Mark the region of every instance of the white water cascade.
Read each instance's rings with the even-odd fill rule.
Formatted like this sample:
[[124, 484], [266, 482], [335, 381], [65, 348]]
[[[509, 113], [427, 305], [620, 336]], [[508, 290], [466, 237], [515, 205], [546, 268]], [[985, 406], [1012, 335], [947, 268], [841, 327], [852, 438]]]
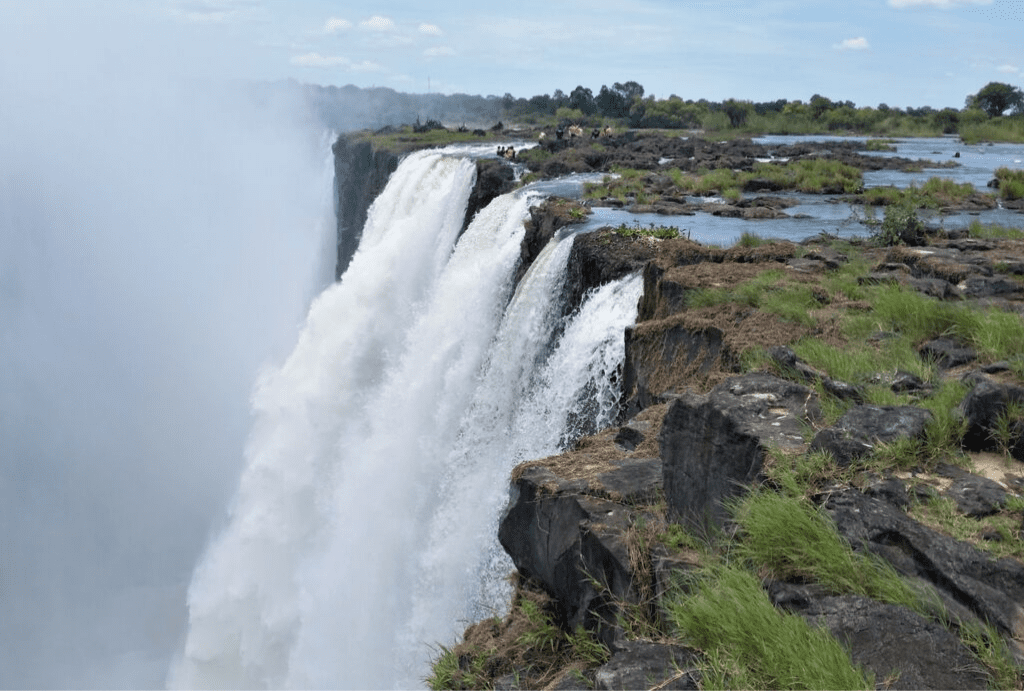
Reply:
[[609, 380], [622, 359], [622, 329], [635, 319], [640, 286], [636, 277], [597, 290], [567, 324], [556, 344], [561, 286], [573, 235], [554, 239], [512, 293], [530, 195], [520, 192], [498, 197], [458, 236], [476, 168], [470, 159], [432, 150], [407, 156], [371, 208], [361, 244], [344, 276], [314, 302], [296, 348], [281, 368], [261, 380], [254, 397], [255, 423], [246, 449], [246, 467], [227, 523], [196, 570], [189, 594], [190, 622], [184, 649], [168, 680], [177, 687], [405, 688], [422, 684], [436, 643], [451, 644], [469, 620], [503, 609], [508, 596], [504, 579], [512, 567], [496, 543], [497, 521], [507, 495], [509, 470], [519, 461], [556, 452], [571, 435], [569, 420], [592, 428], [608, 422], [617, 402]]

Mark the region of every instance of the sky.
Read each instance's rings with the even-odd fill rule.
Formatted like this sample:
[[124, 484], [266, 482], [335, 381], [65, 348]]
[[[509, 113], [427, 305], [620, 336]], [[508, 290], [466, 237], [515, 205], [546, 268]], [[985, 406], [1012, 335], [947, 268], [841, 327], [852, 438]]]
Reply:
[[[153, 32], [170, 38], [184, 55], [182, 68], [203, 77], [260, 80], [290, 79], [321, 85], [383, 86], [410, 93], [436, 92], [525, 97], [583, 86], [597, 94], [601, 86], [633, 80], [644, 86], [647, 95], [691, 99], [808, 100], [814, 93], [863, 106], [885, 103], [894, 107], [963, 107], [965, 98], [993, 80], [1020, 86], [1024, 81], [1024, 0], [796, 0], [695, 2], [674, 0], [593, 0], [496, 2], [456, 0], [437, 2], [386, 0], [147, 0], [124, 3], [124, 12], [136, 15]], [[19, 21], [18, 14], [36, 3], [0, 3], [0, 20]], [[114, 36], [131, 44], [133, 37]]]

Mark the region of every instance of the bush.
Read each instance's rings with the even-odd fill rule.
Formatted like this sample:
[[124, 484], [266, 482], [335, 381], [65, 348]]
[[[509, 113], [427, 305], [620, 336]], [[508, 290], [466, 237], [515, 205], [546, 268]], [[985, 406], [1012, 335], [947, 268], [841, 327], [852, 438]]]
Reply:
[[911, 203], [903, 202], [887, 206], [883, 222], [876, 229], [873, 236], [874, 243], [883, 246], [890, 246], [900, 244], [916, 245], [921, 243], [924, 235], [924, 226], [916, 214], [916, 210]]

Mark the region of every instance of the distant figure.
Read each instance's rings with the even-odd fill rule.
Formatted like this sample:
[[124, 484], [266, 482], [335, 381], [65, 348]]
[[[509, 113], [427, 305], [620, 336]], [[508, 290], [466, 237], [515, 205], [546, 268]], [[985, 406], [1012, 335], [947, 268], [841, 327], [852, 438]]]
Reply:
[[502, 156], [508, 160], [513, 161], [515, 160], [515, 155], [516, 155], [514, 147], [510, 146], [504, 150]]
[[596, 128], [595, 127], [592, 131], [592, 139], [597, 139], [599, 138], [601, 133], [600, 129]]
[[612, 136], [613, 132], [611, 126], [606, 126], [603, 131], [603, 136]]
[[960, 157], [960, 153], [958, 150], [954, 155], [953, 157], [955, 158], [959, 158]]
[[500, 157], [505, 157], [506, 151], [506, 147], [498, 145], [497, 150], [497, 155]]
[[574, 138], [578, 137], [582, 138], [583, 134], [583, 128], [579, 125], [571, 125], [569, 128], [569, 132], [570, 138]]
[[546, 137], [546, 133], [542, 131], [542, 133], [541, 131], [538, 138], [542, 143]]
[[562, 140], [564, 137], [565, 132], [564, 127], [561, 126], [557, 127], [555, 132], [557, 141], [558, 140]]

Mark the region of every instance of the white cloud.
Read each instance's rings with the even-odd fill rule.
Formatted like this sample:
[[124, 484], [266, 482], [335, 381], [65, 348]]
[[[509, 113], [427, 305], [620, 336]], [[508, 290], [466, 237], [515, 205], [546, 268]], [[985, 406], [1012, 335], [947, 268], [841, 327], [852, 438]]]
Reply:
[[441, 46], [439, 47], [435, 47], [424, 50], [423, 55], [427, 57], [436, 57], [451, 56], [455, 54], [455, 52], [452, 48], [445, 46]]
[[363, 61], [359, 63], [354, 63], [349, 66], [349, 70], [356, 72], [379, 72], [384, 71], [384, 67], [380, 64], [369, 61]]
[[326, 20], [324, 27], [324, 31], [327, 33], [336, 33], [340, 31], [344, 31], [352, 27], [352, 23], [347, 20], [335, 17], [331, 17]]
[[866, 38], [864, 37], [857, 37], [843, 40], [842, 42], [833, 46], [836, 50], [865, 50], [870, 47]]
[[191, 23], [207, 24], [220, 23], [251, 16], [253, 12], [259, 9], [259, 2], [255, 0], [182, 0], [171, 5], [171, 13]]
[[913, 7], [936, 7], [946, 9], [958, 5], [984, 5], [991, 4], [992, 0], [889, 0], [889, 5], [896, 8]]
[[301, 55], [293, 56], [289, 62], [293, 65], [304, 67], [336, 67], [350, 64], [350, 60], [346, 58], [338, 56], [324, 56], [316, 52], [312, 52]]
[[423, 23], [418, 26], [418, 31], [423, 34], [441, 36], [442, 32], [440, 28], [433, 24]]
[[393, 21], [389, 18], [379, 15], [375, 15], [360, 23], [360, 26], [371, 31], [385, 32], [394, 30], [395, 26]]
[[1013, 74], [1020, 72], [1020, 68], [1013, 65], [1005, 64], [997, 67], [996, 70], [1000, 72], [1006, 73]]

